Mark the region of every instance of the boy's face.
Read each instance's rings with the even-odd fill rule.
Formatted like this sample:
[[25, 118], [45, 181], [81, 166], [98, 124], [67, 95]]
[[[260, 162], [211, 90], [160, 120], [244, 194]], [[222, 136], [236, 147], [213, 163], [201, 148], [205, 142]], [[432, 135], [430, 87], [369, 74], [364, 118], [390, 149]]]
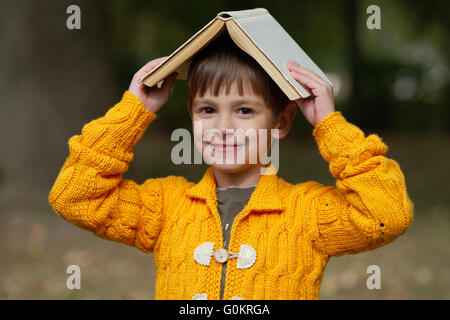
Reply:
[[271, 137], [271, 129], [276, 128], [277, 123], [273, 117], [272, 111], [265, 103], [262, 97], [253, 93], [251, 86], [246, 80], [243, 84], [244, 95], [240, 97], [236, 83], [232, 85], [229, 95], [225, 95], [225, 88], [221, 89], [218, 96], [213, 95], [207, 89], [203, 97], [197, 96], [193, 99], [192, 108], [192, 117], [195, 147], [202, 155], [204, 160], [218, 170], [230, 172], [238, 172], [253, 166], [261, 164], [260, 159], [270, 155]]

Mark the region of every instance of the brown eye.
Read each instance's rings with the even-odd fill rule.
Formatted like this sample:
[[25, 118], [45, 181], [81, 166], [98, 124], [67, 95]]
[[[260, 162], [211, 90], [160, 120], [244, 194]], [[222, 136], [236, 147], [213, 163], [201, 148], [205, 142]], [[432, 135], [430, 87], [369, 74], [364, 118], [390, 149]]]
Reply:
[[241, 114], [248, 115], [249, 115], [253, 113], [253, 110], [249, 108], [243, 107], [244, 108], [240, 108], [239, 111], [243, 111], [243, 113]]
[[213, 108], [209, 107], [202, 107], [200, 110], [201, 113], [205, 113], [209, 114], [213, 112], [214, 110]]

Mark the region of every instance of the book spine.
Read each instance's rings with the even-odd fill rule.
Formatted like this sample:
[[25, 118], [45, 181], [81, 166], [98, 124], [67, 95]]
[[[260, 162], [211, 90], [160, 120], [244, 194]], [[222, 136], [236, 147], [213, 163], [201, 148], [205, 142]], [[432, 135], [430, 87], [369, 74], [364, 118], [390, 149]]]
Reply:
[[228, 11], [220, 12], [217, 16], [217, 18], [219, 18], [223, 20], [228, 20], [231, 18], [233, 19], [250, 18], [263, 15], [267, 15], [268, 14], [268, 10], [264, 8], [257, 8], [253, 9], [237, 11]]

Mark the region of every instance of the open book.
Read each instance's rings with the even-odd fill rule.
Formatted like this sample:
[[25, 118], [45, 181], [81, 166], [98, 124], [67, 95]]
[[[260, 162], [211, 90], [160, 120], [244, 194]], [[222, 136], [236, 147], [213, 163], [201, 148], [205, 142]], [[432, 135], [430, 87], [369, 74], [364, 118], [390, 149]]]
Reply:
[[223, 32], [228, 32], [230, 36], [237, 46], [254, 58], [287, 96], [291, 101], [301, 98], [305, 98], [311, 95], [310, 90], [300, 85], [291, 75], [286, 66], [287, 60], [292, 60], [316, 73], [325, 81], [333, 86], [331, 81], [327, 77], [265, 8], [256, 8], [247, 10], [220, 12], [217, 16], [179, 47], [165, 60], [140, 79], [141, 83], [151, 87], [155, 85], [160, 85], [164, 79], [174, 72], [178, 73], [177, 79], [186, 80], [190, 63], [194, 55]]

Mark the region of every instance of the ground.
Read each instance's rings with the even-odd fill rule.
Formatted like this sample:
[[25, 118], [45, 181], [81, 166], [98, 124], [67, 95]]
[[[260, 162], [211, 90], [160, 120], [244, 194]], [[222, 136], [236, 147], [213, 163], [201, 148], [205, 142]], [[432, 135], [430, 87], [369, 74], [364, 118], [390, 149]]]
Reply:
[[[1, 203], [0, 228], [0, 299], [154, 299], [155, 269], [152, 254], [146, 254], [133, 247], [118, 243], [106, 241], [75, 227], [56, 215], [48, 204], [45, 196], [39, 202], [31, 204], [11, 202], [4, 198]], [[390, 149], [388, 156], [397, 160], [405, 174], [409, 193], [416, 207], [414, 222], [404, 235], [384, 247], [364, 253], [331, 258], [327, 266], [321, 288], [320, 299], [450, 299], [450, 258], [450, 200], [448, 196], [448, 168], [450, 148], [450, 139], [446, 136], [435, 135], [421, 136], [380, 134]], [[312, 138], [302, 140], [291, 138], [280, 145], [280, 176], [291, 182], [313, 179], [329, 184], [333, 184], [324, 161], [320, 156]], [[144, 141], [137, 148], [132, 166], [141, 167], [148, 166], [148, 159], [155, 154], [169, 154], [171, 145], [162, 140], [155, 144], [156, 136]], [[71, 263], [81, 267], [81, 290], [67, 290], [66, 285], [66, 269]], [[381, 270], [381, 289], [369, 290], [365, 284], [369, 275], [365, 272], [369, 265], [378, 265]], [[149, 154], [149, 144], [158, 150]], [[164, 168], [164, 163], [154, 163], [154, 167]]]

